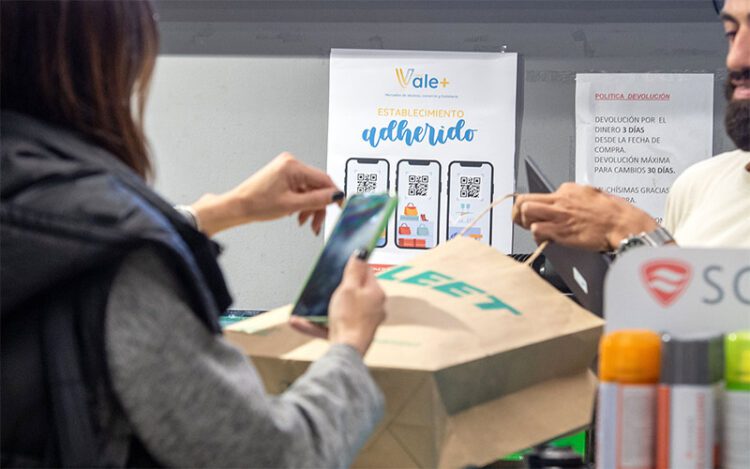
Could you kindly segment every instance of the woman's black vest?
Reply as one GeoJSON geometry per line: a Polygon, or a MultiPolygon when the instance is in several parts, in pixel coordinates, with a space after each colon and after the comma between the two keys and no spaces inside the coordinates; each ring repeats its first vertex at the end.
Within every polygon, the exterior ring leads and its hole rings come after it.
{"type": "MultiPolygon", "coordinates": [[[[190,292],[191,309],[208,329],[219,335],[218,315],[232,302],[217,262],[218,246],[188,224],[168,203],[153,192],[139,177],[110,154],[73,133],[20,114],[3,112],[1,118],[0,202],[0,305],[1,321],[0,457],[2,466],[110,466],[119,463],[108,458],[108,441],[114,437],[112,429],[102,424],[101,409],[119,405],[110,382],[104,344],[104,316],[112,280],[123,258],[134,250],[149,245],[159,253],[190,292]]],[[[157,465],[136,437],[131,437],[128,465],[157,465]]]]}

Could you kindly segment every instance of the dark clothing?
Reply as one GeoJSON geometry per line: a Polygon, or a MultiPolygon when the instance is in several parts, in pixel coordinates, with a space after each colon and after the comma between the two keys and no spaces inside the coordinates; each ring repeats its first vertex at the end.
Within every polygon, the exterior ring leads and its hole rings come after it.
{"type": "Polygon", "coordinates": [[[72,134],[19,115],[3,114],[0,224],[2,317],[1,464],[5,466],[159,466],[348,467],[384,413],[384,399],[357,350],[345,344],[334,345],[280,396],[268,396],[259,375],[244,355],[221,337],[216,315],[231,302],[216,260],[217,246],[199,233],[112,156],[72,134]]]}
{"type": "MultiPolygon", "coordinates": [[[[91,466],[112,465],[107,459],[108,429],[102,426],[102,401],[117,402],[111,386],[104,350],[104,320],[111,283],[124,257],[142,247],[152,247],[187,288],[189,309],[211,333],[220,334],[218,315],[232,302],[217,262],[218,246],[194,229],[142,180],[110,154],[73,133],[23,115],[3,112],[1,117],[0,204],[0,309],[2,316],[1,439],[2,465],[91,466]]],[[[137,440],[132,441],[132,464],[155,463],[137,440]]]]}

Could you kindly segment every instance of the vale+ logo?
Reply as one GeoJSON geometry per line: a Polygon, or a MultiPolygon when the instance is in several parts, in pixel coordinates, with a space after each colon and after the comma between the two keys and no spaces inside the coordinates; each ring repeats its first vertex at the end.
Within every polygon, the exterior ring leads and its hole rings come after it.
{"type": "Polygon", "coordinates": [[[415,74],[415,69],[413,68],[404,69],[399,67],[395,69],[397,79],[400,86],[404,89],[411,87],[418,89],[438,89],[438,87],[446,88],[450,83],[447,78],[439,79],[426,73],[424,74],[415,74]]]}

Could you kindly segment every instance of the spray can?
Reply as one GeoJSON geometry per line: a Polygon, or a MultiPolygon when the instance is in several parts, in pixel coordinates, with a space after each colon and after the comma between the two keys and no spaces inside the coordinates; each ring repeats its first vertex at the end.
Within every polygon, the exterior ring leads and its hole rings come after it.
{"type": "Polygon", "coordinates": [[[712,469],[718,459],[717,422],[717,401],[720,395],[719,388],[723,375],[723,339],[721,335],[679,338],[665,333],[662,337],[662,352],[661,375],[658,398],[657,469],[712,469]]]}
{"type": "Polygon", "coordinates": [[[725,339],[725,387],[723,407],[723,468],[728,469],[745,469],[750,468],[750,330],[746,330],[728,334],[725,339]]]}
{"type": "Polygon", "coordinates": [[[655,463],[654,445],[655,429],[656,392],[659,376],[661,342],[659,335],[651,331],[643,330],[623,330],[608,334],[601,340],[599,359],[600,381],[597,405],[596,451],[596,467],[600,469],[653,468],[655,463]]]}

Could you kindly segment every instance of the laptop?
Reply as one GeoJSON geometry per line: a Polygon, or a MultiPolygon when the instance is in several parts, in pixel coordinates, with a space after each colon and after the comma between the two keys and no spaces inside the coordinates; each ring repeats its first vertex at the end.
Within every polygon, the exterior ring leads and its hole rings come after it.
{"type": "MultiPolygon", "coordinates": [[[[603,317],[603,296],[605,275],[611,262],[610,257],[606,254],[561,245],[550,242],[544,251],[544,255],[553,266],[562,280],[571,291],[582,306],[598,316],[603,317]]],[[[555,191],[554,187],[544,175],[531,157],[527,156],[525,162],[530,193],[550,193],[555,191]]]]}

